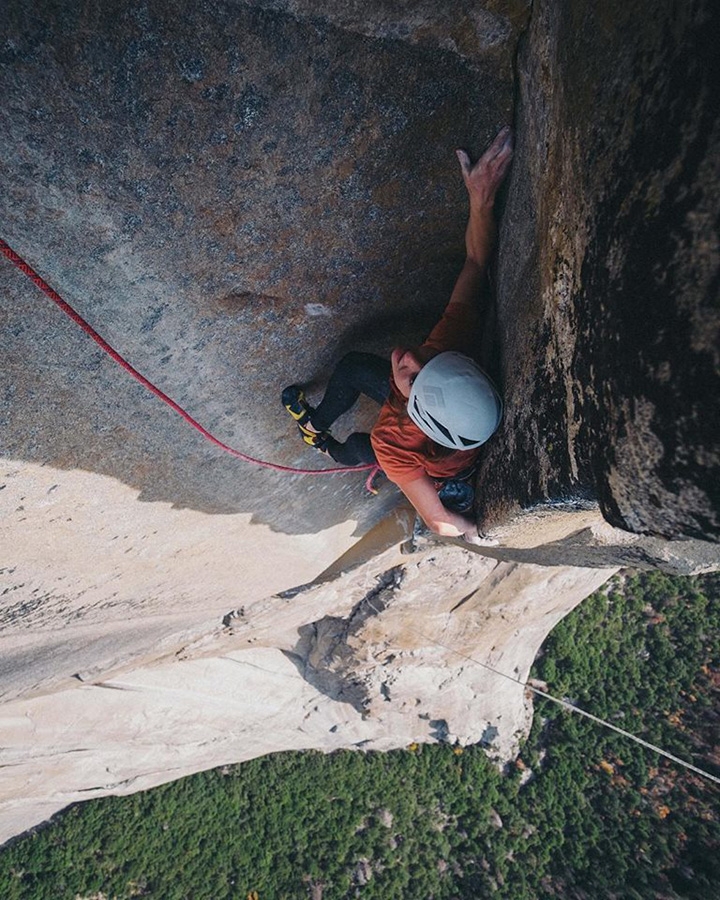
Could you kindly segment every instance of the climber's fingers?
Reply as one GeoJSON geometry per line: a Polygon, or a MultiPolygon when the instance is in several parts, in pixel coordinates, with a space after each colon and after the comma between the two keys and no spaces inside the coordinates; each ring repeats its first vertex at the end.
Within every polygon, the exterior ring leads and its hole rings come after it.
{"type": "Polygon", "coordinates": [[[492,204],[496,192],[503,180],[513,156],[513,135],[511,127],[507,126],[501,130],[487,149],[474,165],[471,165],[470,159],[467,153],[460,149],[455,151],[460,164],[463,178],[472,199],[482,204],[492,204]]]}

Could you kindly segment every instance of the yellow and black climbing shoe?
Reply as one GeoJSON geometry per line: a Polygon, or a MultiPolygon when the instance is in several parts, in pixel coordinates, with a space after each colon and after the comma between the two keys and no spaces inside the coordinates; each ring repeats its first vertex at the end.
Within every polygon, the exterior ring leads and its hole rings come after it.
{"type": "Polygon", "coordinates": [[[310,408],[308,405],[302,388],[296,385],[291,385],[282,390],[281,400],[288,413],[297,421],[307,418],[310,408]]]}
{"type": "Polygon", "coordinates": [[[328,432],[318,432],[309,427],[311,414],[315,411],[307,402],[302,388],[296,385],[290,385],[283,390],[281,397],[284,407],[295,421],[304,442],[324,452],[329,436],[328,432]]]}

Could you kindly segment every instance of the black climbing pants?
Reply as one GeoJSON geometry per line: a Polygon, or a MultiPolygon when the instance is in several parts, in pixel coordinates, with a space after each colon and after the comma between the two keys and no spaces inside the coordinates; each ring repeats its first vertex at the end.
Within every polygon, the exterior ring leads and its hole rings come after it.
{"type": "MultiPolygon", "coordinates": [[[[362,393],[382,405],[389,396],[390,388],[391,365],[389,361],[373,354],[353,351],[344,356],[337,365],[328,383],[323,399],[311,416],[312,425],[319,430],[328,431],[337,419],[354,405],[362,393]]],[[[343,443],[331,437],[328,442],[327,449],[332,458],[342,465],[355,465],[377,462],[370,440],[370,434],[363,432],[354,432],[343,443]]]]}
{"type": "MultiPolygon", "coordinates": [[[[342,358],[336,367],[328,383],[323,399],[311,416],[312,425],[320,431],[328,431],[337,419],[354,405],[362,393],[382,405],[390,394],[391,363],[373,354],[352,351],[342,358]]],[[[333,459],[342,465],[355,465],[377,462],[368,433],[354,432],[343,443],[330,436],[326,446],[333,459]]],[[[438,480],[439,496],[443,505],[454,512],[465,514],[473,507],[474,491],[468,480],[473,471],[469,470],[452,479],[438,480]]]]}

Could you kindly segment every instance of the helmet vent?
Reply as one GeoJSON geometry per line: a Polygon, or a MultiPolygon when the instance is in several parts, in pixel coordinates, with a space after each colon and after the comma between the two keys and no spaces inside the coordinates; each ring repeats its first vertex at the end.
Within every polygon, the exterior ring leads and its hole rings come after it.
{"type": "Polygon", "coordinates": [[[417,400],[416,399],[414,404],[416,412],[427,422],[427,421],[431,422],[438,431],[445,436],[448,441],[453,442],[453,436],[449,430],[433,416],[426,412],[421,411],[418,406],[417,400]]]}
{"type": "Polygon", "coordinates": [[[431,358],[420,370],[411,387],[407,408],[408,415],[418,428],[439,445],[460,451],[472,450],[485,443],[497,428],[502,415],[502,402],[492,382],[473,359],[455,351],[444,351],[431,358]]]}

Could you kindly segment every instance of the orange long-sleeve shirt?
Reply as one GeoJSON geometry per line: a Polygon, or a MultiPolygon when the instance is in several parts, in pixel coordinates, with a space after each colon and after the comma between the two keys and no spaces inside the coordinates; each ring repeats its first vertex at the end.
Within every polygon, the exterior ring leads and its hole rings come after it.
{"type": "MultiPolygon", "coordinates": [[[[455,477],[473,465],[481,448],[461,451],[448,451],[439,447],[415,425],[406,412],[406,399],[402,396],[391,378],[391,397],[382,407],[377,421],[371,433],[371,442],[379,464],[389,479],[401,487],[425,475],[435,479],[455,477]]],[[[480,308],[477,302],[456,302],[449,303],[443,316],[421,347],[435,354],[452,349],[472,357],[477,353],[480,341],[480,308]]]]}

